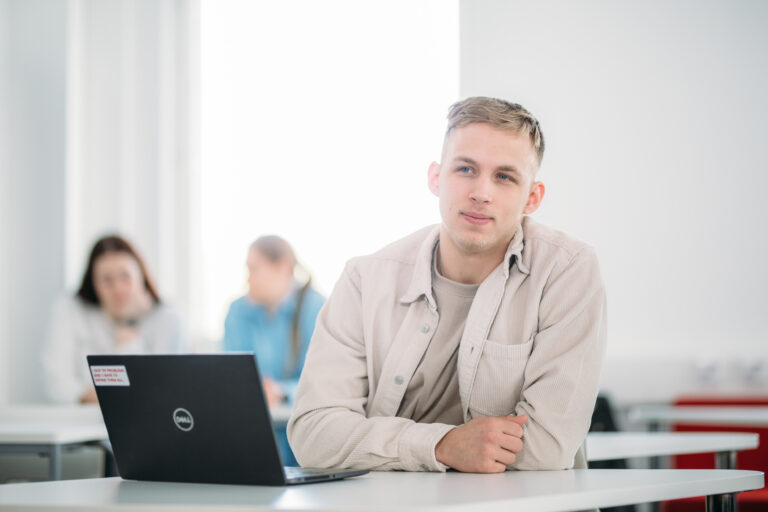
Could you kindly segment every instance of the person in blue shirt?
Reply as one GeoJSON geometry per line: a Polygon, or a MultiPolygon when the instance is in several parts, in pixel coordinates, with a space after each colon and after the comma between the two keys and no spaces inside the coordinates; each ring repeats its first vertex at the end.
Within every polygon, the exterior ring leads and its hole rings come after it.
{"type": "MultiPolygon", "coordinates": [[[[222,346],[225,351],[251,351],[255,353],[269,405],[292,404],[296,388],[319,311],[326,299],[311,286],[311,277],[304,283],[298,283],[294,277],[294,272],[298,264],[293,249],[283,238],[273,235],[259,237],[250,245],[246,262],[248,270],[248,293],[231,303],[225,322],[225,330],[222,346]]],[[[285,426],[275,429],[285,465],[298,465],[288,444],[285,426]]]]}

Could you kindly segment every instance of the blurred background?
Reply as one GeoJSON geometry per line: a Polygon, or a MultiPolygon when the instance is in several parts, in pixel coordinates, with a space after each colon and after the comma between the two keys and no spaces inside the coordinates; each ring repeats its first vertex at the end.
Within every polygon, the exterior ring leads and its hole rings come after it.
{"type": "Polygon", "coordinates": [[[768,69],[766,63],[768,3],[760,1],[510,1],[506,0],[278,2],[167,0],[0,0],[0,405],[45,402],[39,363],[53,301],[78,286],[91,244],[104,233],[121,232],[136,244],[157,279],[161,295],[183,314],[194,352],[218,351],[228,304],[245,291],[247,245],[258,236],[276,232],[291,242],[321,291],[328,294],[348,258],[370,252],[439,218],[437,200],[426,190],[426,167],[439,156],[447,108],[454,100],[473,95],[496,96],[522,103],[540,119],[548,144],[540,176],[548,191],[537,218],[596,246],[609,292],[609,343],[602,388],[620,404],[666,401],[691,391],[764,395],[768,390],[766,234],[768,163],[768,69]]]}

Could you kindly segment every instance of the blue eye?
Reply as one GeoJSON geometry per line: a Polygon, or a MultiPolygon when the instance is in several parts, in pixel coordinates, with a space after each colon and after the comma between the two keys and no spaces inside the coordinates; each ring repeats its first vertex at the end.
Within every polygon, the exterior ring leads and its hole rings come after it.
{"type": "Polygon", "coordinates": [[[467,174],[472,172],[472,169],[466,166],[462,167],[460,167],[460,168],[456,170],[460,173],[467,174]]]}
{"type": "Polygon", "coordinates": [[[496,177],[503,181],[507,181],[515,183],[516,181],[513,177],[507,174],[502,173],[498,173],[496,177]]]}

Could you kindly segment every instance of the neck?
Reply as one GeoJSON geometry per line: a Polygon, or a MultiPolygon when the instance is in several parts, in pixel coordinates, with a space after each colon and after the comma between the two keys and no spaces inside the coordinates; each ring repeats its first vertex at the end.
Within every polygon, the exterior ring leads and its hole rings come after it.
{"type": "Polygon", "coordinates": [[[443,276],[450,280],[464,284],[481,284],[488,276],[503,260],[507,249],[507,244],[488,251],[472,253],[463,250],[455,245],[445,230],[441,227],[440,242],[438,247],[437,258],[438,269],[443,276]]]}

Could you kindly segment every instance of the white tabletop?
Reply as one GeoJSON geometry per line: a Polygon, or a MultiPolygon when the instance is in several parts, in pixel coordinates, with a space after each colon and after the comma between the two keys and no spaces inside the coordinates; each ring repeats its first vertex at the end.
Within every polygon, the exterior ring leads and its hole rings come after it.
{"type": "Polygon", "coordinates": [[[763,473],[753,471],[721,470],[572,470],[568,471],[525,471],[488,475],[449,473],[378,472],[338,482],[282,487],[242,486],[125,481],[118,478],[0,485],[0,508],[23,507],[25,511],[68,510],[173,511],[244,510],[361,511],[365,512],[414,510],[493,511],[523,510],[533,512],[558,512],[713,494],[725,494],[763,487],[763,473]]]}
{"type": "Polygon", "coordinates": [[[65,444],[104,440],[109,439],[98,406],[91,406],[17,406],[0,408],[0,444],[65,444]]]}
{"type": "Polygon", "coordinates": [[[642,457],[664,456],[697,453],[709,453],[739,451],[758,448],[759,442],[759,434],[743,433],[705,433],[693,432],[689,433],[649,432],[594,432],[587,435],[587,457],[589,461],[596,461],[642,457]]]}
{"type": "Polygon", "coordinates": [[[28,405],[0,406],[0,421],[54,421],[62,423],[79,423],[102,422],[102,416],[98,405],[94,404],[88,405],[28,405]]]}
{"type": "Polygon", "coordinates": [[[108,436],[105,426],[102,424],[80,425],[53,422],[45,424],[40,424],[36,422],[24,422],[4,423],[0,422],[0,444],[21,444],[25,445],[36,444],[64,444],[106,440],[108,436]]]}
{"type": "Polygon", "coordinates": [[[654,405],[634,406],[629,412],[629,421],[648,423],[652,422],[668,424],[672,423],[694,425],[732,425],[758,427],[768,427],[768,406],[676,406],[654,405]]]}

